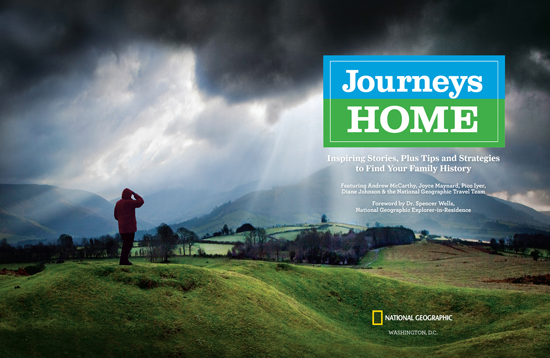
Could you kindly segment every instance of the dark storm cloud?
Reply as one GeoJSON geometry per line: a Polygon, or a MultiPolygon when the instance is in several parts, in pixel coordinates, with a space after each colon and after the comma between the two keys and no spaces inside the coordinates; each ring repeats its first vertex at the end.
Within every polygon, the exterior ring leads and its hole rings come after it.
{"type": "Polygon", "coordinates": [[[506,55],[506,71],[507,79],[518,85],[527,85],[541,88],[547,91],[550,87],[550,71],[546,66],[541,66],[541,62],[548,61],[550,53],[550,23],[547,18],[550,13],[550,3],[541,1],[451,1],[432,8],[428,7],[428,16],[433,16],[426,29],[435,36],[434,53],[441,54],[506,55]],[[532,58],[535,53],[540,58],[537,62],[532,58]]]}
{"type": "Polygon", "coordinates": [[[213,95],[220,95],[232,102],[275,95],[286,90],[298,94],[313,83],[320,81],[322,55],[341,52],[380,41],[389,23],[405,21],[409,17],[419,18],[422,8],[421,3],[413,4],[397,1],[375,2],[358,6],[344,2],[336,6],[329,2],[261,1],[133,1],[93,1],[83,3],[67,1],[47,2],[15,2],[18,6],[6,4],[0,12],[1,20],[0,58],[3,95],[15,94],[30,87],[50,75],[62,74],[72,71],[91,71],[98,54],[107,51],[117,52],[126,42],[138,39],[148,39],[174,45],[185,45],[193,48],[197,57],[197,81],[202,90],[213,95]]]}
{"type": "Polygon", "coordinates": [[[197,55],[197,81],[202,90],[213,95],[221,95],[231,102],[279,95],[285,92],[298,93],[321,80],[322,66],[321,55],[353,52],[392,46],[387,42],[389,30],[394,25],[406,26],[407,30],[400,34],[400,41],[414,42],[423,37],[432,41],[431,52],[435,54],[503,54],[507,56],[509,79],[519,84],[527,84],[548,89],[550,73],[530,59],[530,51],[535,51],[542,60],[547,59],[550,52],[550,23],[547,19],[550,5],[544,2],[457,1],[442,2],[376,1],[341,2],[324,1],[131,1],[48,2],[17,1],[18,6],[5,5],[0,13],[1,81],[5,96],[8,88],[13,92],[27,88],[48,75],[90,69],[93,65],[94,55],[106,51],[116,51],[128,41],[144,38],[169,44],[191,46],[197,55]]]}
{"type": "Polygon", "coordinates": [[[30,6],[14,7],[4,6],[0,12],[0,91],[4,100],[17,101],[17,95],[24,91],[37,85],[43,80],[49,76],[60,74],[65,75],[73,71],[84,72],[92,71],[97,57],[97,52],[102,52],[112,47],[121,29],[114,30],[107,22],[103,22],[103,26],[98,26],[97,21],[102,18],[87,18],[71,11],[60,11],[41,6],[30,6]]]}
{"type": "MultiPolygon", "coordinates": [[[[64,101],[85,90],[102,58],[108,55],[119,56],[136,43],[146,43],[155,48],[183,47],[192,49],[196,59],[195,82],[204,95],[223,97],[229,104],[266,99],[268,121],[276,122],[282,110],[303,100],[322,83],[322,55],[369,54],[506,55],[507,101],[507,148],[486,150],[506,158],[501,168],[508,172],[498,178],[499,190],[509,187],[550,190],[547,154],[550,149],[544,134],[550,133],[550,119],[547,111],[540,110],[550,91],[550,3],[521,1],[292,1],[190,1],[162,0],[20,1],[0,1],[0,151],[10,154],[0,158],[0,177],[27,180],[49,175],[75,158],[75,147],[87,147],[79,151],[94,150],[78,137],[71,139],[71,132],[90,133],[90,142],[101,140],[105,128],[126,118],[134,119],[140,108],[122,108],[120,115],[111,114],[99,126],[91,114],[82,116],[77,120],[88,121],[93,130],[84,130],[76,125],[61,131],[56,119],[64,101]],[[510,103],[523,101],[531,94],[538,96],[533,105],[519,106],[510,110],[510,103]],[[516,96],[510,101],[510,90],[516,96]]],[[[205,129],[204,125],[193,129],[200,138],[215,138],[220,133],[205,129]]],[[[154,89],[157,78],[153,77],[150,86],[143,84],[143,97],[162,92],[154,89]]],[[[150,103],[151,97],[133,101],[145,107],[150,103]]],[[[101,117],[102,107],[91,111],[101,117]]]]}

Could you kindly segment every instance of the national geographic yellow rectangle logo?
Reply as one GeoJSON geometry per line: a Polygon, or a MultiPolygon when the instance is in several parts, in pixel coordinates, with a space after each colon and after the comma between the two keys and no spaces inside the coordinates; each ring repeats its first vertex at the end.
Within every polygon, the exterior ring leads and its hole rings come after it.
{"type": "Polygon", "coordinates": [[[383,311],[381,310],[373,310],[372,313],[372,325],[383,325],[383,311]]]}

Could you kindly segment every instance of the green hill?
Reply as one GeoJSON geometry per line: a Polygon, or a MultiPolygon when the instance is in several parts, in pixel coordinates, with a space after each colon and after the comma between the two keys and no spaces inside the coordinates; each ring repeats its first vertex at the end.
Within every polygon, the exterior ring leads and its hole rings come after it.
{"type": "Polygon", "coordinates": [[[462,288],[425,287],[373,275],[367,270],[303,266],[252,261],[211,260],[205,267],[175,264],[168,265],[140,263],[131,267],[123,267],[107,262],[89,262],[48,265],[45,271],[30,277],[0,276],[0,349],[5,357],[328,357],[480,356],[487,357],[546,356],[550,345],[550,299],[549,295],[500,290],[491,291],[462,288]],[[453,322],[407,322],[385,321],[383,326],[372,326],[371,310],[383,310],[385,314],[430,314],[453,315],[453,322]],[[435,330],[439,334],[428,336],[409,335],[393,336],[388,334],[389,330],[435,330]]]}

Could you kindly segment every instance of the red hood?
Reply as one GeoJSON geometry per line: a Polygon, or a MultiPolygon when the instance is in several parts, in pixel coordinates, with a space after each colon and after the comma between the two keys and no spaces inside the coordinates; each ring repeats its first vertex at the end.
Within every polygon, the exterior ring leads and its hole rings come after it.
{"type": "Polygon", "coordinates": [[[122,199],[131,199],[132,193],[131,189],[125,188],[122,193],[122,199]]]}

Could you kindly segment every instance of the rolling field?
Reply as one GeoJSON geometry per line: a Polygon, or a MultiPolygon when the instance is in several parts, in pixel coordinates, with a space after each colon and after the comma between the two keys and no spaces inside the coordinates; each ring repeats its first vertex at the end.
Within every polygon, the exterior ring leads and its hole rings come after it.
{"type": "Polygon", "coordinates": [[[198,253],[197,252],[199,247],[203,249],[204,250],[206,254],[213,255],[226,255],[228,250],[232,249],[232,245],[213,244],[207,243],[201,243],[194,247],[193,246],[192,254],[198,253]]]}
{"type": "Polygon", "coordinates": [[[240,234],[229,235],[217,237],[213,237],[206,239],[209,241],[216,241],[235,242],[243,242],[245,241],[245,237],[244,233],[238,233],[240,234]]]}
{"type": "MultiPolygon", "coordinates": [[[[309,224],[293,226],[282,226],[270,228],[266,228],[267,235],[276,239],[295,240],[297,236],[301,231],[315,228],[320,231],[325,231],[329,230],[333,233],[346,233],[351,229],[364,230],[367,228],[362,226],[334,223],[326,223],[321,224],[309,224]]],[[[238,233],[238,234],[208,238],[207,241],[243,242],[245,241],[245,233],[238,233]]]]}
{"type": "MultiPolygon", "coordinates": [[[[0,276],[0,349],[3,357],[329,357],[367,357],[440,356],[447,357],[480,356],[487,357],[546,356],[550,347],[550,296],[544,293],[452,287],[447,279],[437,280],[438,273],[430,273],[433,251],[442,251],[440,247],[420,249],[411,259],[397,247],[383,250],[374,264],[385,268],[370,270],[283,264],[255,261],[184,257],[173,259],[178,264],[150,264],[139,258],[134,259],[135,265],[130,267],[118,266],[115,260],[75,262],[47,265],[46,270],[33,276],[0,276]],[[372,326],[371,310],[383,310],[385,314],[407,314],[453,315],[453,321],[415,322],[385,321],[383,326],[372,326]],[[421,285],[404,281],[406,269],[419,270],[423,264],[427,282],[421,285]],[[437,330],[437,335],[389,335],[391,330],[437,330]],[[382,276],[387,272],[402,273],[399,280],[382,276]]],[[[478,258],[472,251],[471,260],[478,258]]],[[[435,265],[446,260],[434,260],[435,265]]]]}
{"type": "Polygon", "coordinates": [[[315,224],[290,227],[282,227],[267,229],[267,234],[277,239],[295,240],[297,236],[301,231],[309,229],[315,229],[319,231],[329,231],[334,234],[343,234],[347,233],[350,229],[363,230],[367,228],[355,225],[334,223],[322,223],[320,224],[315,224]]]}
{"type": "MultiPolygon", "coordinates": [[[[430,243],[417,243],[413,245],[394,246],[380,251],[377,260],[371,265],[375,270],[370,271],[379,276],[389,277],[408,282],[431,286],[464,287],[490,289],[502,289],[528,291],[550,294],[550,286],[546,285],[522,284],[499,282],[509,278],[515,278],[525,275],[544,275],[550,273],[550,261],[534,261],[529,257],[517,257],[513,255],[500,256],[488,254],[475,248],[457,244],[449,245],[430,243]]],[[[361,263],[365,265],[364,259],[361,263]]]]}
{"type": "MultiPolygon", "coordinates": [[[[197,243],[192,249],[191,255],[197,254],[199,247],[203,249],[208,255],[226,255],[228,250],[232,249],[232,245],[221,244],[203,243],[197,243]]],[[[143,252],[146,252],[146,248],[142,248],[135,246],[132,250],[132,258],[139,254],[140,249],[143,249],[143,252]]],[[[175,255],[180,255],[180,251],[181,245],[173,251],[175,255]]],[[[190,255],[189,254],[188,250],[186,246],[186,255],[190,255]]]]}

